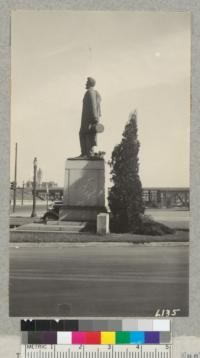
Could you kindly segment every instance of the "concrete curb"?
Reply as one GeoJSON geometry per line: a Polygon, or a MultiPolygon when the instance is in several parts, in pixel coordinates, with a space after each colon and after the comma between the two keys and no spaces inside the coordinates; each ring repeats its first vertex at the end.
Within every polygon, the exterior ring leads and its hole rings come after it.
{"type": "Polygon", "coordinates": [[[90,247],[95,246],[99,247],[103,246],[110,247],[135,247],[140,247],[138,246],[145,247],[143,246],[150,247],[180,247],[178,246],[185,247],[189,247],[189,242],[151,242],[147,243],[121,242],[106,242],[108,243],[102,242],[53,242],[22,242],[14,242],[10,243],[10,248],[19,249],[25,247],[29,247],[27,248],[34,247],[32,248],[44,247],[51,248],[78,247],[90,247]]]}

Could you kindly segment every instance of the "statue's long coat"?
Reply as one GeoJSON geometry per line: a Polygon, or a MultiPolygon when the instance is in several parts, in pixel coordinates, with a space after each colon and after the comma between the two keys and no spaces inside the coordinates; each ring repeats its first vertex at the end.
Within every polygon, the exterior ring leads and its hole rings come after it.
{"type": "Polygon", "coordinates": [[[80,132],[83,133],[88,133],[89,131],[89,125],[92,124],[98,123],[101,112],[100,106],[101,98],[100,94],[95,90],[91,88],[86,91],[86,92],[83,99],[83,104],[81,121],[81,125],[80,132]]]}

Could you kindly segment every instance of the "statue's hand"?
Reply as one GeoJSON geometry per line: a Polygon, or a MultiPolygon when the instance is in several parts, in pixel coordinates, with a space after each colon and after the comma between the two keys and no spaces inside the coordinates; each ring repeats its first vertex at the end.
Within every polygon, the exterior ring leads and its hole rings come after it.
{"type": "Polygon", "coordinates": [[[98,117],[95,117],[93,120],[93,124],[97,124],[99,122],[98,117]]]}

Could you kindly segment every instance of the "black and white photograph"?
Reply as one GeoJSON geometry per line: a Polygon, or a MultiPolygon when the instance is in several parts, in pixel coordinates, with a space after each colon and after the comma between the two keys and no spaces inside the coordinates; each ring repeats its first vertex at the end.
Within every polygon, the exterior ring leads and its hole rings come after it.
{"type": "Polygon", "coordinates": [[[132,11],[56,11],[18,10],[11,13],[11,111],[10,178],[10,238],[9,313],[11,317],[162,317],[189,316],[189,237],[190,191],[189,185],[190,131],[191,21],[190,12],[132,11]]]}

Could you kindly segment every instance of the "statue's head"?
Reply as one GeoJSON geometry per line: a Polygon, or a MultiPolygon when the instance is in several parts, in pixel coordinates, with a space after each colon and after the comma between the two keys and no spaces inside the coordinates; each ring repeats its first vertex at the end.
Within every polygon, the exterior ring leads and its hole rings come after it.
{"type": "Polygon", "coordinates": [[[90,77],[88,77],[87,80],[86,85],[86,89],[88,89],[95,86],[96,82],[94,78],[90,77]]]}

